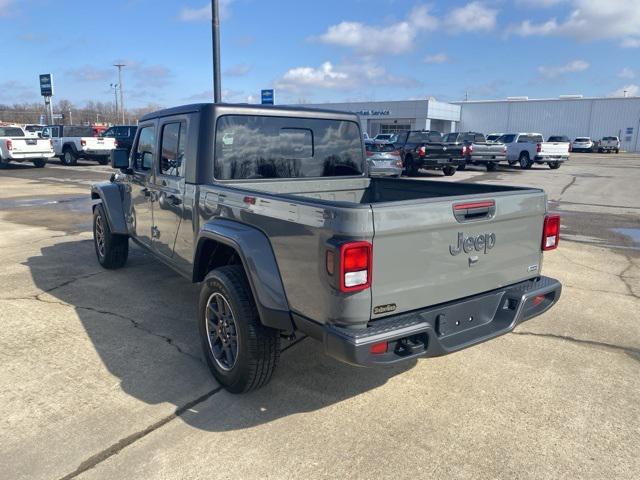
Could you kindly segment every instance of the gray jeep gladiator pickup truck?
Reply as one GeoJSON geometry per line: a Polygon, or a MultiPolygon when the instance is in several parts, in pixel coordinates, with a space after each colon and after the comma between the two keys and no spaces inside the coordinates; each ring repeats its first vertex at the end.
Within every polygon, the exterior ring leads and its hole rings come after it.
{"type": "Polygon", "coordinates": [[[560,282],[540,275],[543,251],[558,246],[559,217],[547,214],[546,194],[540,189],[403,179],[369,178],[366,174],[366,158],[358,120],[354,114],[296,108],[214,104],[196,104],[159,111],[141,118],[132,151],[114,150],[111,159],[115,172],[110,181],[92,185],[95,251],[101,266],[112,269],[125,266],[130,239],[192,281],[201,284],[198,319],[204,356],[215,378],[231,392],[245,392],[265,385],[271,377],[279,357],[281,339],[305,334],[323,343],[326,354],[353,365],[374,366],[451,353],[509,332],[518,324],[548,310],[561,296],[560,282]]]}

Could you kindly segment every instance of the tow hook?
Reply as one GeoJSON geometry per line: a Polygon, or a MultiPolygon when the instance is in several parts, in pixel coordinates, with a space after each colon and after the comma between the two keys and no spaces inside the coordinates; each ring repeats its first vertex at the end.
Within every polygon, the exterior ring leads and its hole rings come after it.
{"type": "Polygon", "coordinates": [[[394,350],[394,354],[401,356],[407,356],[422,353],[426,350],[428,339],[426,334],[421,334],[409,337],[403,338],[398,341],[394,350]]]}

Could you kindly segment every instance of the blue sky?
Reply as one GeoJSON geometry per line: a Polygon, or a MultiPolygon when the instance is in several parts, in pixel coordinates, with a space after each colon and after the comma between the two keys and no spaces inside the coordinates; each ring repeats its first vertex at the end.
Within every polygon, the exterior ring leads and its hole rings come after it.
{"type": "MultiPolygon", "coordinates": [[[[486,0],[482,1],[342,0],[305,1],[222,0],[222,60],[224,100],[238,102],[257,102],[261,88],[276,88],[276,103],[316,102],[355,100],[396,100],[433,97],[444,100],[503,98],[509,96],[552,97],[564,94],[603,95],[640,95],[640,0],[486,0]]],[[[39,101],[37,74],[53,72],[57,100],[64,98],[80,105],[88,101],[112,101],[109,84],[116,81],[115,61],[126,62],[124,82],[127,106],[136,107],[152,103],[164,106],[208,100],[211,94],[211,55],[210,12],[206,0],[112,0],[104,3],[75,0],[0,0],[0,37],[5,51],[0,77],[0,103],[39,101]]]]}

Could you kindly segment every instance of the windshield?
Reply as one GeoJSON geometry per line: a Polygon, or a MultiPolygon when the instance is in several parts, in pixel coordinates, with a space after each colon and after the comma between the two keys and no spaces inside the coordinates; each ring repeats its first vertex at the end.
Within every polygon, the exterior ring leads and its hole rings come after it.
{"type": "Polygon", "coordinates": [[[13,127],[0,127],[0,137],[21,137],[26,136],[21,128],[13,127]]]}
{"type": "Polygon", "coordinates": [[[511,143],[514,141],[515,137],[515,135],[513,134],[506,134],[508,135],[503,135],[498,138],[497,141],[503,143],[511,143]]]}
{"type": "Polygon", "coordinates": [[[442,137],[439,132],[431,131],[416,131],[414,132],[410,132],[407,142],[410,143],[440,142],[442,141],[442,137]]]}
{"type": "Polygon", "coordinates": [[[319,177],[362,175],[363,161],[361,133],[357,123],[348,121],[260,116],[227,115],[218,119],[215,143],[215,154],[214,177],[221,180],[238,179],[319,177]]]}

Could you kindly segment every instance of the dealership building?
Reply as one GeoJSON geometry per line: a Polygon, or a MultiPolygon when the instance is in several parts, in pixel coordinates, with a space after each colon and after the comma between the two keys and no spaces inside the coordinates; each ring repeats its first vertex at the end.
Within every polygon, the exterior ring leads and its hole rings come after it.
{"type": "Polygon", "coordinates": [[[529,99],[525,97],[515,97],[502,100],[472,101],[445,103],[434,99],[403,101],[386,101],[317,104],[308,106],[354,112],[359,115],[362,129],[372,136],[408,129],[429,129],[447,133],[453,131],[476,131],[486,133],[532,132],[540,133],[546,137],[553,135],[565,135],[572,139],[583,136],[598,140],[605,136],[619,136],[623,151],[640,151],[640,97],[602,97],[586,98],[579,96],[563,96],[551,99],[529,99]]]}

